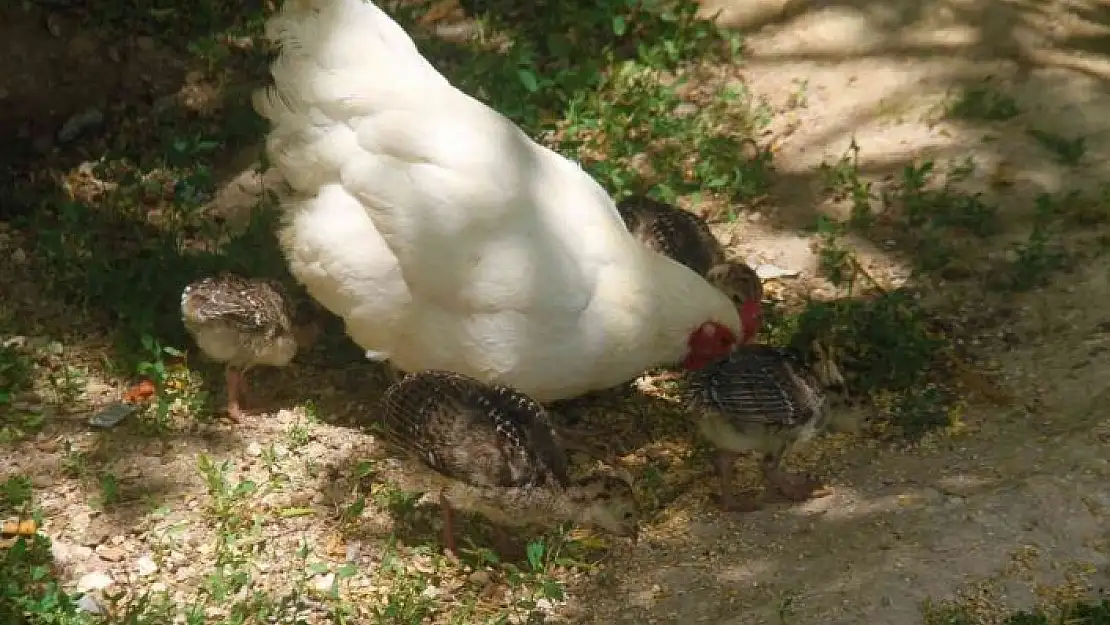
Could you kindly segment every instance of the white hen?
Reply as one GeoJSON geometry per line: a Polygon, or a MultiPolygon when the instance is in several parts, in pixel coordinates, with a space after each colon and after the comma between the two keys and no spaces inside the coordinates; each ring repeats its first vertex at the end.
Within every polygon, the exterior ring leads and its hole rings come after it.
{"type": "Polygon", "coordinates": [[[345,320],[348,333],[361,347],[386,357],[400,370],[442,369],[515,388],[541,401],[567,398],[621,384],[653,366],[681,362],[694,369],[728,353],[743,330],[736,309],[726,296],[685,267],[645,248],[627,232],[607,192],[575,163],[530,140],[507,118],[450,85],[419,53],[412,39],[381,8],[361,0],[292,0],[267,24],[267,35],[282,46],[272,68],[274,86],[255,95],[255,108],[272,123],[267,152],[293,191],[283,202],[287,219],[279,237],[292,272],[314,298],[345,320]]]}

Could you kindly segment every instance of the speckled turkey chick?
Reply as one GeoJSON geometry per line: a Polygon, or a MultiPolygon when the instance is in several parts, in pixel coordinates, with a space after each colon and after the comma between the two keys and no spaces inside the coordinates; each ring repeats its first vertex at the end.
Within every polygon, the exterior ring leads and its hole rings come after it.
{"type": "Polygon", "coordinates": [[[293,315],[286,297],[277,283],[259,279],[249,279],[235,274],[227,273],[219,276],[200,279],[186,286],[182,294],[181,305],[183,322],[205,355],[216,361],[225,363],[228,401],[227,412],[231,420],[238,421],[244,414],[239,402],[246,391],[245,373],[255,365],[286,366],[296,354],[301,331],[294,326],[293,315]]]}
{"type": "Polygon", "coordinates": [[[704,277],[711,268],[726,261],[724,250],[704,220],[690,212],[646,196],[637,195],[625,198],[617,203],[617,209],[629,231],[651,249],[667,256],[689,268],[704,277]]]}
{"type": "Polygon", "coordinates": [[[712,232],[704,219],[690,212],[646,196],[639,195],[626,198],[617,203],[617,209],[630,232],[652,250],[667,256],[696,272],[731,298],[740,311],[744,329],[743,342],[749,342],[754,339],[759,330],[761,317],[762,283],[755,271],[744,262],[728,259],[724,248],[712,232]]]}
{"type": "Polygon", "coordinates": [[[460,374],[431,370],[411,374],[389,388],[383,399],[383,437],[391,447],[414,460],[414,483],[419,490],[438,492],[444,520],[444,543],[450,552],[455,553],[452,509],[475,511],[500,526],[544,526],[568,520],[591,525],[620,536],[636,536],[639,515],[629,477],[600,469],[580,479],[568,478],[567,456],[543,407],[529,397],[508,387],[489,385],[460,374]]]}
{"type": "Polygon", "coordinates": [[[732,491],[735,459],[742,453],[755,452],[762,455],[761,465],[765,478],[789,499],[799,501],[811,498],[819,485],[809,478],[788,474],[779,467],[782,457],[796,442],[810,438],[824,428],[827,411],[826,394],[820,383],[803,363],[786,350],[765,345],[741,345],[727,358],[689,375],[688,405],[696,416],[701,434],[717,448],[716,467],[720,478],[721,504],[728,509],[749,510],[756,508],[758,502],[737,500],[732,491]]]}

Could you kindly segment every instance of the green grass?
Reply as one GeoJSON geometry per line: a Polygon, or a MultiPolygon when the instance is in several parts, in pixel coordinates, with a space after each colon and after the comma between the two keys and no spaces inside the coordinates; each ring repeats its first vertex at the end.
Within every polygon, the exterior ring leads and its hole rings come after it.
{"type": "MultiPolygon", "coordinates": [[[[816,225],[820,268],[825,277],[849,297],[829,302],[810,302],[803,310],[770,315],[771,337],[802,350],[816,338],[837,349],[851,395],[867,397],[878,410],[874,424],[881,433],[915,438],[936,428],[959,424],[965,394],[959,377],[969,369],[950,350],[957,338],[941,329],[949,325],[942,311],[928,310],[921,304],[921,285],[937,285],[937,279],[971,291],[981,289],[1004,296],[1044,287],[1081,260],[1105,254],[1107,238],[1090,236],[1108,223],[1106,186],[1094,193],[1076,191],[1036,196],[1031,216],[1020,221],[1025,234],[1010,243],[1005,254],[992,253],[1006,225],[997,206],[984,193],[965,191],[978,166],[972,158],[942,164],[927,159],[909,164],[879,187],[860,174],[860,146],[853,142],[841,159],[821,166],[828,194],[847,208],[847,219],[819,218],[816,225]],[[852,235],[883,244],[913,269],[906,285],[889,289],[864,270],[849,239],[852,235]]],[[[955,110],[959,117],[1003,120],[1013,116],[999,112],[971,114],[980,107],[1013,110],[1010,99],[994,91],[978,90],[966,95],[955,110]]]]}
{"type": "Polygon", "coordinates": [[[945,113],[947,118],[972,121],[1007,121],[1019,115],[1020,110],[1015,99],[1011,96],[986,84],[981,84],[967,87],[959,91],[947,104],[945,113]]]}

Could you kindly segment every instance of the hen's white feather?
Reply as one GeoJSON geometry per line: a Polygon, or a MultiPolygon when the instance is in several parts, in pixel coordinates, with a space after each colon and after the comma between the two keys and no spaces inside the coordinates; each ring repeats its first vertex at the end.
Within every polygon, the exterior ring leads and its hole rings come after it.
{"type": "Polygon", "coordinates": [[[290,0],[266,30],[283,48],[272,69],[274,86],[255,95],[256,109],[273,123],[266,150],[294,192],[285,200],[286,222],[280,236],[292,273],[318,301],[345,320],[350,336],[364,348],[385,355],[401,370],[444,369],[515,388],[542,401],[570,397],[625,382],[650,366],[681,360],[689,334],[703,322],[716,321],[740,334],[739,319],[730,301],[693,272],[642,247],[629,235],[605,190],[576,164],[529,139],[510,120],[454,87],[421,56],[410,37],[377,6],[358,0],[290,0]]]}

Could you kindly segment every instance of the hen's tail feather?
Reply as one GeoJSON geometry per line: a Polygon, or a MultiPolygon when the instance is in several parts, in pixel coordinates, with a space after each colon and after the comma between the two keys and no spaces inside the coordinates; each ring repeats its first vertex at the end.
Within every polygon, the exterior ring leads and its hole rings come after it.
{"type": "Polygon", "coordinates": [[[342,113],[374,106],[375,102],[413,91],[413,86],[427,82],[447,84],[446,79],[421,56],[411,37],[377,5],[363,0],[287,0],[281,11],[266,24],[266,36],[281,48],[281,53],[271,67],[275,85],[255,94],[255,106],[263,116],[277,122],[286,114],[310,115],[315,107],[331,118],[343,117],[342,113]]]}
{"type": "Polygon", "coordinates": [[[315,189],[348,158],[352,150],[357,150],[356,139],[345,123],[352,118],[371,115],[387,107],[397,107],[410,98],[426,98],[430,86],[450,86],[446,79],[421,56],[413,41],[399,25],[375,4],[361,0],[287,0],[281,11],[267,22],[266,35],[282,50],[271,66],[273,86],[256,91],[252,101],[257,112],[272,123],[267,150],[293,189],[315,189]]]}

